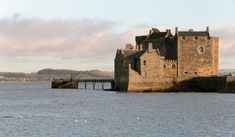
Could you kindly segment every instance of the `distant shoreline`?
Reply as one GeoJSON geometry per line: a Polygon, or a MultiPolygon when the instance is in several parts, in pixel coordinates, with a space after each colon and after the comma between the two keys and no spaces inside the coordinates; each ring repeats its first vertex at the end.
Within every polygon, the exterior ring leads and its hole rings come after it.
{"type": "Polygon", "coordinates": [[[34,73],[26,73],[8,72],[0,72],[0,81],[1,83],[10,82],[48,82],[53,80],[51,79],[68,79],[72,77],[78,79],[103,79],[101,78],[110,79],[108,78],[113,79],[114,77],[114,76],[113,72],[98,70],[90,70],[78,71],[74,70],[56,69],[51,69],[47,68],[34,73]]]}
{"type": "MultiPolygon", "coordinates": [[[[44,69],[34,73],[29,73],[5,72],[0,72],[0,83],[10,83],[15,82],[19,83],[36,82],[49,82],[53,80],[51,79],[67,79],[71,78],[72,75],[77,75],[73,78],[78,79],[114,79],[114,74],[113,72],[98,70],[90,70],[78,71],[74,70],[56,69],[44,69]]],[[[227,75],[231,74],[229,73],[235,74],[235,69],[221,69],[219,72],[219,76],[227,75]]]]}
{"type": "Polygon", "coordinates": [[[17,83],[49,83],[52,81],[0,81],[0,84],[4,84],[17,83]]]}

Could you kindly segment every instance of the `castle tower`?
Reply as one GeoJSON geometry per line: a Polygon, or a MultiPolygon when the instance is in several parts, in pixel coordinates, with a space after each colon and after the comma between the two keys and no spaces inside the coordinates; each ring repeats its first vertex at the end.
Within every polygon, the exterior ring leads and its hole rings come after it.
{"type": "Polygon", "coordinates": [[[207,27],[206,31],[194,31],[191,29],[188,31],[178,31],[177,39],[177,43],[178,47],[177,46],[178,66],[178,77],[189,77],[204,76],[208,76],[217,75],[218,71],[218,45],[219,41],[218,37],[211,37],[209,33],[209,27],[207,27]]]}

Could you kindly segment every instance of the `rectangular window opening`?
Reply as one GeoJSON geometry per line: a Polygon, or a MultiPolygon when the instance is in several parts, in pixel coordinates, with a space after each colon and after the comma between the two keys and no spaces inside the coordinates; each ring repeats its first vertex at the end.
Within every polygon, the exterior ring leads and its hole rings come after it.
{"type": "Polygon", "coordinates": [[[145,61],[144,59],[143,64],[146,68],[146,60],[145,61]]]}

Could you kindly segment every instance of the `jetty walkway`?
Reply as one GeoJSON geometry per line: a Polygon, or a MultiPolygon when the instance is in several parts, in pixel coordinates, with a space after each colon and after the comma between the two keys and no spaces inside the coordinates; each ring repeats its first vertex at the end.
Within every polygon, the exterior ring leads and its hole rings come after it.
{"type": "Polygon", "coordinates": [[[54,88],[69,88],[78,89],[76,88],[83,89],[91,89],[95,90],[98,89],[102,89],[102,90],[106,89],[105,86],[106,84],[110,84],[110,90],[112,90],[114,85],[114,79],[54,79],[53,78],[51,87],[54,88]],[[83,85],[85,86],[80,86],[83,85]]]}

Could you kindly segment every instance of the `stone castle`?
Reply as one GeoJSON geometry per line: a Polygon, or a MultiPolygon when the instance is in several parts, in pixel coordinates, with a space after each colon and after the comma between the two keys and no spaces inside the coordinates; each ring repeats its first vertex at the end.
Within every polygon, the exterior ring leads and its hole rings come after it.
{"type": "Polygon", "coordinates": [[[174,36],[168,28],[164,33],[158,30],[159,29],[154,28],[150,30],[148,35],[136,36],[136,45],[127,44],[125,49],[118,49],[116,53],[115,64],[115,72],[114,89],[116,90],[133,92],[156,91],[173,91],[179,89],[181,90],[190,88],[190,86],[186,81],[191,80],[196,77],[215,77],[218,73],[218,57],[219,37],[211,36],[209,30],[208,26],[205,31],[194,31],[192,28],[187,31],[181,31],[176,28],[174,36]]]}

